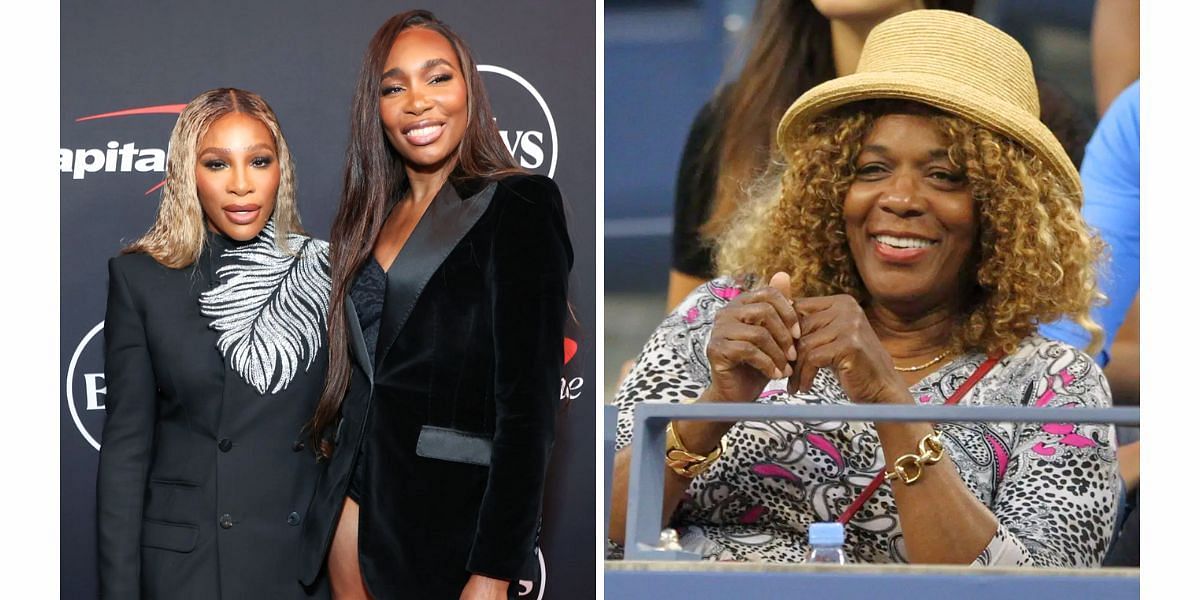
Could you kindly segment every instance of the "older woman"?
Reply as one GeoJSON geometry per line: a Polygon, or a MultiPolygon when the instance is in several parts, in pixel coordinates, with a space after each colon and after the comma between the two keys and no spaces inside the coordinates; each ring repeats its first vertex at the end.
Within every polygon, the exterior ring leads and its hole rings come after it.
{"type": "MultiPolygon", "coordinates": [[[[1038,120],[1037,95],[1029,59],[1017,42],[976,18],[946,11],[918,10],[887,20],[868,39],[857,73],[815,87],[796,101],[779,124],[778,142],[787,165],[775,191],[745,207],[722,242],[717,264],[725,276],[701,286],[657,329],[619,393],[618,446],[627,446],[636,402],[708,402],[930,404],[1057,407],[1110,405],[1108,384],[1089,356],[1036,335],[1036,324],[1066,314],[1100,337],[1086,313],[1097,296],[1092,266],[1099,250],[1081,220],[1078,174],[1053,136],[1038,120]]],[[[1117,483],[1110,426],[1008,423],[707,422],[679,421],[669,427],[664,513],[681,532],[683,545],[707,558],[793,562],[804,559],[809,525],[842,517],[849,561],[1058,565],[1098,565],[1112,535],[1117,483]],[[948,459],[917,469],[901,456],[942,449],[948,459]]],[[[623,539],[629,458],[625,448],[616,460],[611,538],[623,539]]]]}

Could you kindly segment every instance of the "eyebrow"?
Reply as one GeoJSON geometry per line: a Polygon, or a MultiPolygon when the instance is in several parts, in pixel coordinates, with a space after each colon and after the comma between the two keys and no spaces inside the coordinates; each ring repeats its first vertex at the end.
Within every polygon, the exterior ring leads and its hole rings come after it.
{"type": "MultiPolygon", "coordinates": [[[[453,65],[446,59],[438,57],[439,58],[432,58],[427,60],[419,67],[419,71],[425,71],[435,66],[442,65],[453,68],[453,65]]],[[[385,72],[381,75],[381,80],[393,77],[398,77],[404,74],[404,70],[398,67],[395,67],[385,72]]]]}
{"type": "MultiPolygon", "coordinates": [[[[206,153],[231,154],[232,150],[230,148],[208,147],[197,153],[197,155],[202,155],[206,153]]],[[[244,148],[245,151],[250,152],[261,150],[265,150],[273,152],[275,151],[270,145],[263,143],[259,143],[244,148]]]]}

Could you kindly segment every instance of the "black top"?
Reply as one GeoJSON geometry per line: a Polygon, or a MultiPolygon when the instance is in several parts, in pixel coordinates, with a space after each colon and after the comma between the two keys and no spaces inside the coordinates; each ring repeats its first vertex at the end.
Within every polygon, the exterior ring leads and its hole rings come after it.
{"type": "Polygon", "coordinates": [[[373,362],[375,354],[387,285],[387,274],[372,254],[360,269],[350,293],[351,298],[357,311],[361,328],[368,353],[373,362]]]}
{"type": "MultiPolygon", "coordinates": [[[[372,254],[360,269],[349,294],[357,312],[365,346],[369,357],[374,361],[387,287],[387,274],[372,254]]],[[[361,503],[367,482],[366,467],[367,460],[360,448],[347,494],[355,503],[361,503]]]]}
{"type": "MultiPolygon", "coordinates": [[[[306,238],[298,259],[248,266],[236,252],[262,251],[261,237],[244,244],[212,233],[197,264],[173,270],[144,254],[126,254],[109,260],[109,287],[105,326],[106,415],[97,482],[98,541],[101,598],[310,598],[297,580],[301,524],[322,467],[306,444],[304,426],[315,409],[326,371],[325,322],[329,288],[308,277],[327,268],[324,243],[306,238]],[[261,364],[234,351],[247,345],[231,344],[224,353],[218,346],[223,332],[214,311],[246,318],[255,349],[275,352],[272,373],[246,367],[261,364]],[[246,293],[236,279],[280,281],[280,287],[269,296],[246,293]],[[265,323],[282,316],[292,325],[311,325],[307,333],[286,332],[265,323]],[[287,302],[296,300],[308,310],[298,310],[287,302]]],[[[328,589],[316,589],[311,595],[328,598],[328,589]]]]}
{"type": "Polygon", "coordinates": [[[719,162],[719,146],[715,141],[721,139],[723,122],[718,107],[726,94],[719,94],[701,108],[694,120],[684,148],[677,177],[675,194],[674,225],[672,233],[672,269],[697,278],[710,279],[714,276],[712,248],[701,238],[699,230],[710,217],[716,188],[719,162]]]}
{"type": "MultiPolygon", "coordinates": [[[[716,277],[712,244],[701,237],[700,229],[711,216],[720,167],[720,150],[718,142],[723,134],[725,105],[729,88],[725,87],[701,108],[694,119],[682,154],[676,184],[672,241],[672,268],[681,273],[704,279],[716,277]]],[[[1037,82],[1042,111],[1041,119],[1063,145],[1076,168],[1080,166],[1086,144],[1095,126],[1095,121],[1058,87],[1039,78],[1037,82]]]]}

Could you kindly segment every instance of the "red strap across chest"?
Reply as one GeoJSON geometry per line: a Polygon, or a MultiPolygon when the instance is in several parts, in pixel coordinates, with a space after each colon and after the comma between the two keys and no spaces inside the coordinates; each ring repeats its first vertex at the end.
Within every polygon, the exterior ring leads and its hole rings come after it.
{"type": "MultiPolygon", "coordinates": [[[[974,385],[988,373],[997,363],[999,359],[995,357],[990,357],[979,365],[968,379],[957,389],[951,397],[946,400],[945,405],[955,405],[972,389],[974,385]]],[[[836,520],[845,526],[857,512],[873,495],[884,480],[887,468],[879,472],[868,486],[863,490],[848,508],[836,520]]]]}

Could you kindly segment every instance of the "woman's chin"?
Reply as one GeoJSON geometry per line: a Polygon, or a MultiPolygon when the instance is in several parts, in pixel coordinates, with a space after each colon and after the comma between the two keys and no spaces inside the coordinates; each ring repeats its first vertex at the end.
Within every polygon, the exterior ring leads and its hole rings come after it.
{"type": "Polygon", "coordinates": [[[248,224],[239,224],[223,220],[223,222],[214,223],[210,223],[210,228],[226,237],[239,242],[243,242],[251,240],[258,236],[265,227],[266,221],[260,222],[256,221],[248,224]]]}

